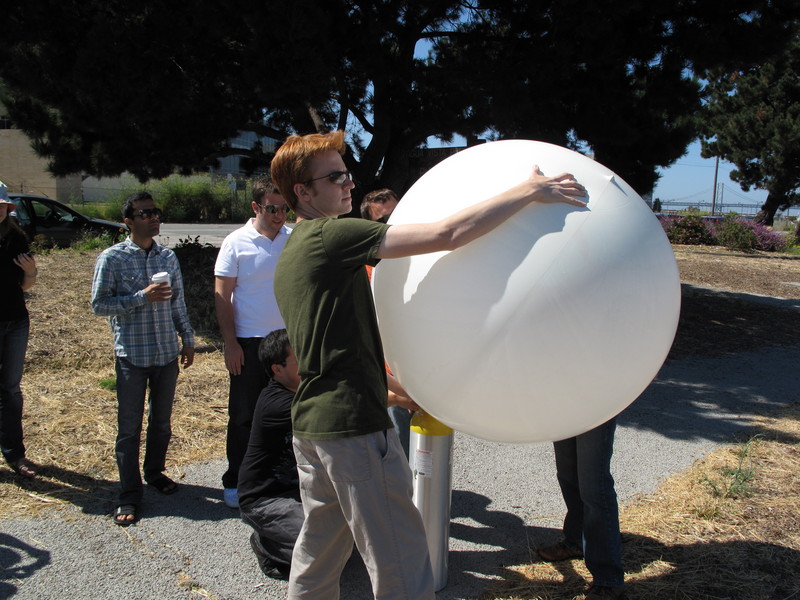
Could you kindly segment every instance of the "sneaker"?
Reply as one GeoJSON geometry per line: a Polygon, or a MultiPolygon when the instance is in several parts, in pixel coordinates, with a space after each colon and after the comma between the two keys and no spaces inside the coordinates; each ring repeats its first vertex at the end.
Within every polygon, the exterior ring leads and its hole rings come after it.
{"type": "Polygon", "coordinates": [[[238,488],[224,488],[223,492],[223,496],[225,504],[229,507],[236,510],[239,506],[238,495],[238,488]]]}
{"type": "Polygon", "coordinates": [[[289,580],[289,573],[288,568],[283,567],[270,559],[266,555],[262,548],[256,532],[253,532],[250,537],[250,544],[253,551],[256,555],[259,566],[263,573],[267,576],[274,579],[285,580],[289,580]]]}
{"type": "Polygon", "coordinates": [[[583,558],[583,554],[582,550],[569,544],[565,540],[555,544],[538,548],[538,554],[544,561],[551,562],[558,562],[578,558],[583,558]]]}
{"type": "Polygon", "coordinates": [[[624,586],[606,586],[592,585],[585,597],[586,600],[622,599],[625,598],[624,586]]]}

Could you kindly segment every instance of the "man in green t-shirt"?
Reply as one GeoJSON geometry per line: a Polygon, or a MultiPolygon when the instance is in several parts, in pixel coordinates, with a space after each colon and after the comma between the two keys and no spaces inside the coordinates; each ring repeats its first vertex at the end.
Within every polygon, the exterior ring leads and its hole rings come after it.
{"type": "Polygon", "coordinates": [[[460,211],[436,223],[391,226],[362,219],[336,219],[351,210],[353,181],[343,162],[344,132],[289,137],[271,162],[271,176],[289,206],[301,217],[285,247],[276,268],[274,290],[298,363],[301,380],[292,407],[295,452],[306,519],[294,550],[289,587],[289,599],[338,598],[339,577],[355,543],[369,571],[375,596],[384,599],[434,599],[434,590],[426,538],[420,515],[412,502],[411,472],[387,412],[387,384],[383,352],[365,265],[374,266],[379,260],[456,249],[492,230],[531,202],[562,202],[582,207],[585,190],[570,174],[547,178],[535,167],[527,180],[494,197],[460,211]]]}

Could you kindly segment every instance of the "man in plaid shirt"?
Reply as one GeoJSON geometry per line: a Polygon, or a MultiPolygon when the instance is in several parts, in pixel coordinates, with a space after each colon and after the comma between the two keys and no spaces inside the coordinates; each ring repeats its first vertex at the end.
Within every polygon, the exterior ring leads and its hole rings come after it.
{"type": "Polygon", "coordinates": [[[97,259],[92,286],[92,309],[96,315],[108,316],[114,337],[118,408],[118,432],[115,448],[121,487],[118,504],[113,515],[116,524],[126,526],[136,521],[143,492],[142,476],[139,470],[139,450],[146,391],[150,387],[149,413],[144,464],[144,479],[160,493],[168,495],[177,491],[177,484],[164,474],[166,453],[171,435],[170,421],[177,377],[179,372],[178,356],[185,369],[192,365],[194,354],[194,335],[185,306],[181,270],[174,252],[159,245],[153,238],[159,234],[161,213],[150,194],[141,191],[126,198],[122,208],[123,220],[130,230],[130,236],[124,241],[105,250],[97,259]],[[151,283],[152,275],[163,272],[170,273],[171,283],[151,283]],[[178,342],[178,335],[182,340],[182,348],[178,342]]]}

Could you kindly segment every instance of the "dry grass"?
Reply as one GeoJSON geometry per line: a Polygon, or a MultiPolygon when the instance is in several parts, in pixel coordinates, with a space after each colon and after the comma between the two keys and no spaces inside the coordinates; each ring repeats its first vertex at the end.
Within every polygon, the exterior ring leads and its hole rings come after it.
{"type": "MultiPolygon", "coordinates": [[[[8,469],[0,469],[0,516],[34,516],[44,510],[66,504],[83,504],[92,495],[110,496],[116,484],[116,467],[113,450],[116,433],[116,393],[100,386],[104,380],[114,382],[114,368],[112,338],[107,319],[94,316],[89,305],[93,267],[97,253],[66,250],[37,256],[40,276],[28,299],[32,328],[22,388],[25,398],[25,441],[29,457],[45,468],[44,476],[21,487],[8,469]]],[[[173,416],[173,435],[167,465],[171,476],[181,478],[181,464],[224,456],[228,381],[221,354],[213,345],[200,338],[194,365],[180,374],[173,416]]]]}
{"type": "MultiPolygon", "coordinates": [[[[785,435],[769,440],[756,436],[745,443],[726,447],[697,462],[688,470],[667,480],[656,493],[636,500],[622,510],[620,517],[623,540],[623,561],[626,572],[626,591],[628,599],[671,600],[741,599],[746,600],[788,599],[800,597],[800,517],[797,510],[800,502],[800,403],[795,403],[783,416],[764,423],[770,427],[778,426],[785,435]]],[[[505,577],[484,598],[539,600],[582,598],[591,576],[581,559],[554,564],[539,562],[510,568],[505,577]]]]}

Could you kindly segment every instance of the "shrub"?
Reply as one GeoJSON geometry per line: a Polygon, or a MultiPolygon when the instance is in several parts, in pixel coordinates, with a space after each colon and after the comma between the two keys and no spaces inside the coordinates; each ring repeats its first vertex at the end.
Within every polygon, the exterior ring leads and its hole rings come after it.
{"type": "Polygon", "coordinates": [[[37,254],[46,254],[55,248],[55,245],[53,240],[43,234],[36,234],[30,244],[30,251],[37,254]]]}
{"type": "Polygon", "coordinates": [[[173,249],[179,260],[184,281],[184,292],[187,309],[192,326],[198,334],[208,338],[218,340],[219,336],[214,304],[214,278],[213,274],[214,266],[219,249],[209,244],[201,244],[198,237],[181,239],[173,249]]]}
{"type": "Polygon", "coordinates": [[[763,225],[744,219],[735,215],[728,215],[723,222],[716,227],[716,236],[719,244],[729,249],[747,252],[753,252],[758,250],[772,252],[785,250],[790,245],[785,236],[775,232],[763,225]]]}
{"type": "Polygon", "coordinates": [[[681,217],[673,216],[659,218],[669,240],[671,243],[688,245],[715,245],[717,242],[711,230],[699,215],[689,215],[681,217]]]}
{"type": "Polygon", "coordinates": [[[222,205],[217,199],[212,188],[210,180],[204,177],[186,177],[172,176],[148,186],[148,191],[156,198],[156,203],[164,212],[166,219],[175,222],[219,222],[222,205]]]}
{"type": "Polygon", "coordinates": [[[786,250],[791,245],[791,240],[784,235],[771,229],[764,225],[759,223],[747,222],[751,225],[758,239],[757,249],[764,251],[779,252],[786,250]]]}
{"type": "Polygon", "coordinates": [[[116,243],[113,235],[109,232],[100,233],[84,230],[79,238],[73,241],[70,246],[77,250],[83,251],[102,250],[116,243]]]}
{"type": "Polygon", "coordinates": [[[122,203],[122,199],[117,198],[116,200],[107,202],[93,202],[75,203],[71,206],[86,216],[118,222],[122,221],[121,209],[122,203]]]}
{"type": "MultiPolygon", "coordinates": [[[[206,175],[186,176],[173,175],[164,179],[151,181],[144,185],[140,184],[131,185],[121,190],[110,202],[120,207],[125,197],[139,191],[146,191],[153,195],[157,206],[164,211],[164,220],[171,222],[240,222],[252,216],[251,203],[251,184],[247,182],[243,189],[232,192],[227,181],[220,179],[215,180],[206,175]]],[[[111,220],[119,220],[118,216],[111,220]]]]}

